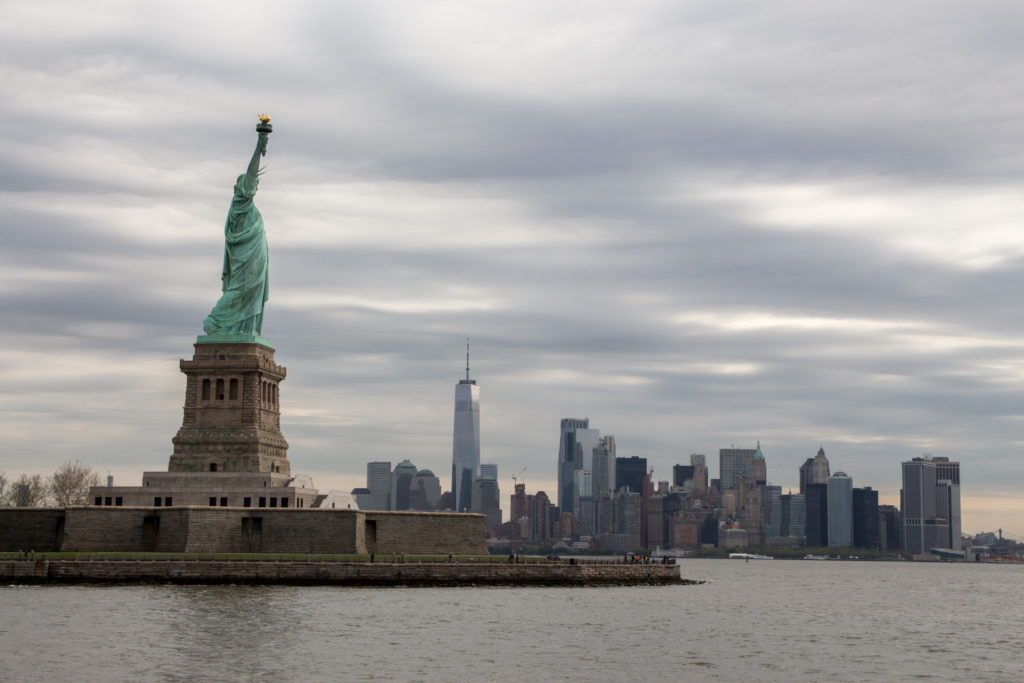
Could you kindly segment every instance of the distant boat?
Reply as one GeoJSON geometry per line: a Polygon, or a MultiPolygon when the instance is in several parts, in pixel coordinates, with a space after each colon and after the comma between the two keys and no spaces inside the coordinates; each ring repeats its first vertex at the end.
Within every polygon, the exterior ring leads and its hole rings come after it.
{"type": "Polygon", "coordinates": [[[806,554],[803,559],[808,560],[827,560],[832,559],[827,555],[818,555],[806,554]]]}
{"type": "Polygon", "coordinates": [[[770,556],[758,554],[740,553],[730,553],[729,556],[730,559],[759,560],[770,560],[775,558],[770,556]]]}

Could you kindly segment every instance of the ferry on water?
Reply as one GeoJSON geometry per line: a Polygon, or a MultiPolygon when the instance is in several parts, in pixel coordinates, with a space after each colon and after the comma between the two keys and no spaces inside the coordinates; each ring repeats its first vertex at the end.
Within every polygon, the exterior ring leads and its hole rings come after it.
{"type": "Polygon", "coordinates": [[[729,556],[730,559],[759,560],[770,560],[775,558],[769,556],[760,554],[740,553],[730,553],[729,556]]]}

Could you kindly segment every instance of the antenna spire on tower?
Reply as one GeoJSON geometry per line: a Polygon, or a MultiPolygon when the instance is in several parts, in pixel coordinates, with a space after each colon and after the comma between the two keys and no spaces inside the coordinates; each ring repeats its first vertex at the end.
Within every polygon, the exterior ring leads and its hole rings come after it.
{"type": "Polygon", "coordinates": [[[466,379],[467,383],[470,379],[469,362],[469,338],[467,338],[466,351],[466,379]]]}

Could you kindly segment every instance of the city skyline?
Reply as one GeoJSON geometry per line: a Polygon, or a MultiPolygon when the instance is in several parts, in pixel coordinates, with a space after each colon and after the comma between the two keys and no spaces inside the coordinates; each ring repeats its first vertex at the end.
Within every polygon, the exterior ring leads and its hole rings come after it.
{"type": "Polygon", "coordinates": [[[410,460],[447,480],[452,456],[451,383],[459,373],[462,340],[473,338],[475,375],[487,389],[481,420],[481,460],[498,465],[504,506],[515,474],[556,500],[557,424],[565,416],[584,416],[615,440],[619,457],[644,457],[663,481],[692,454],[763,445],[770,483],[797,491],[799,467],[823,444],[833,466],[898,506],[900,463],[928,453],[962,463],[962,530],[1024,532],[1022,434],[1024,320],[1013,296],[1024,284],[1024,86],[1015,75],[1024,50],[1008,27],[1021,24],[1024,8],[836,3],[785,2],[767,9],[704,3],[575,4],[447,5],[441,13],[413,3],[366,6],[178,3],[128,12],[120,4],[36,6],[15,1],[0,32],[4,267],[0,272],[0,424],[6,437],[0,468],[11,479],[77,459],[125,484],[166,465],[182,413],[179,359],[188,358],[220,284],[224,216],[239,156],[251,147],[257,110],[274,115],[273,151],[259,183],[273,285],[262,328],[289,376],[280,393],[281,424],[295,472],[308,473],[322,490],[362,487],[367,462],[410,460]]]}

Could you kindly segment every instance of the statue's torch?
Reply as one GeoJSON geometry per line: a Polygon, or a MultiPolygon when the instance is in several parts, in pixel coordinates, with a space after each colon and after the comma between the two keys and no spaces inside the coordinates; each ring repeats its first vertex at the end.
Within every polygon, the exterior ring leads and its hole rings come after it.
{"type": "Polygon", "coordinates": [[[270,122],[271,118],[268,114],[258,114],[260,122],[257,126],[256,129],[258,133],[266,133],[268,134],[272,132],[272,126],[270,122]]]}

